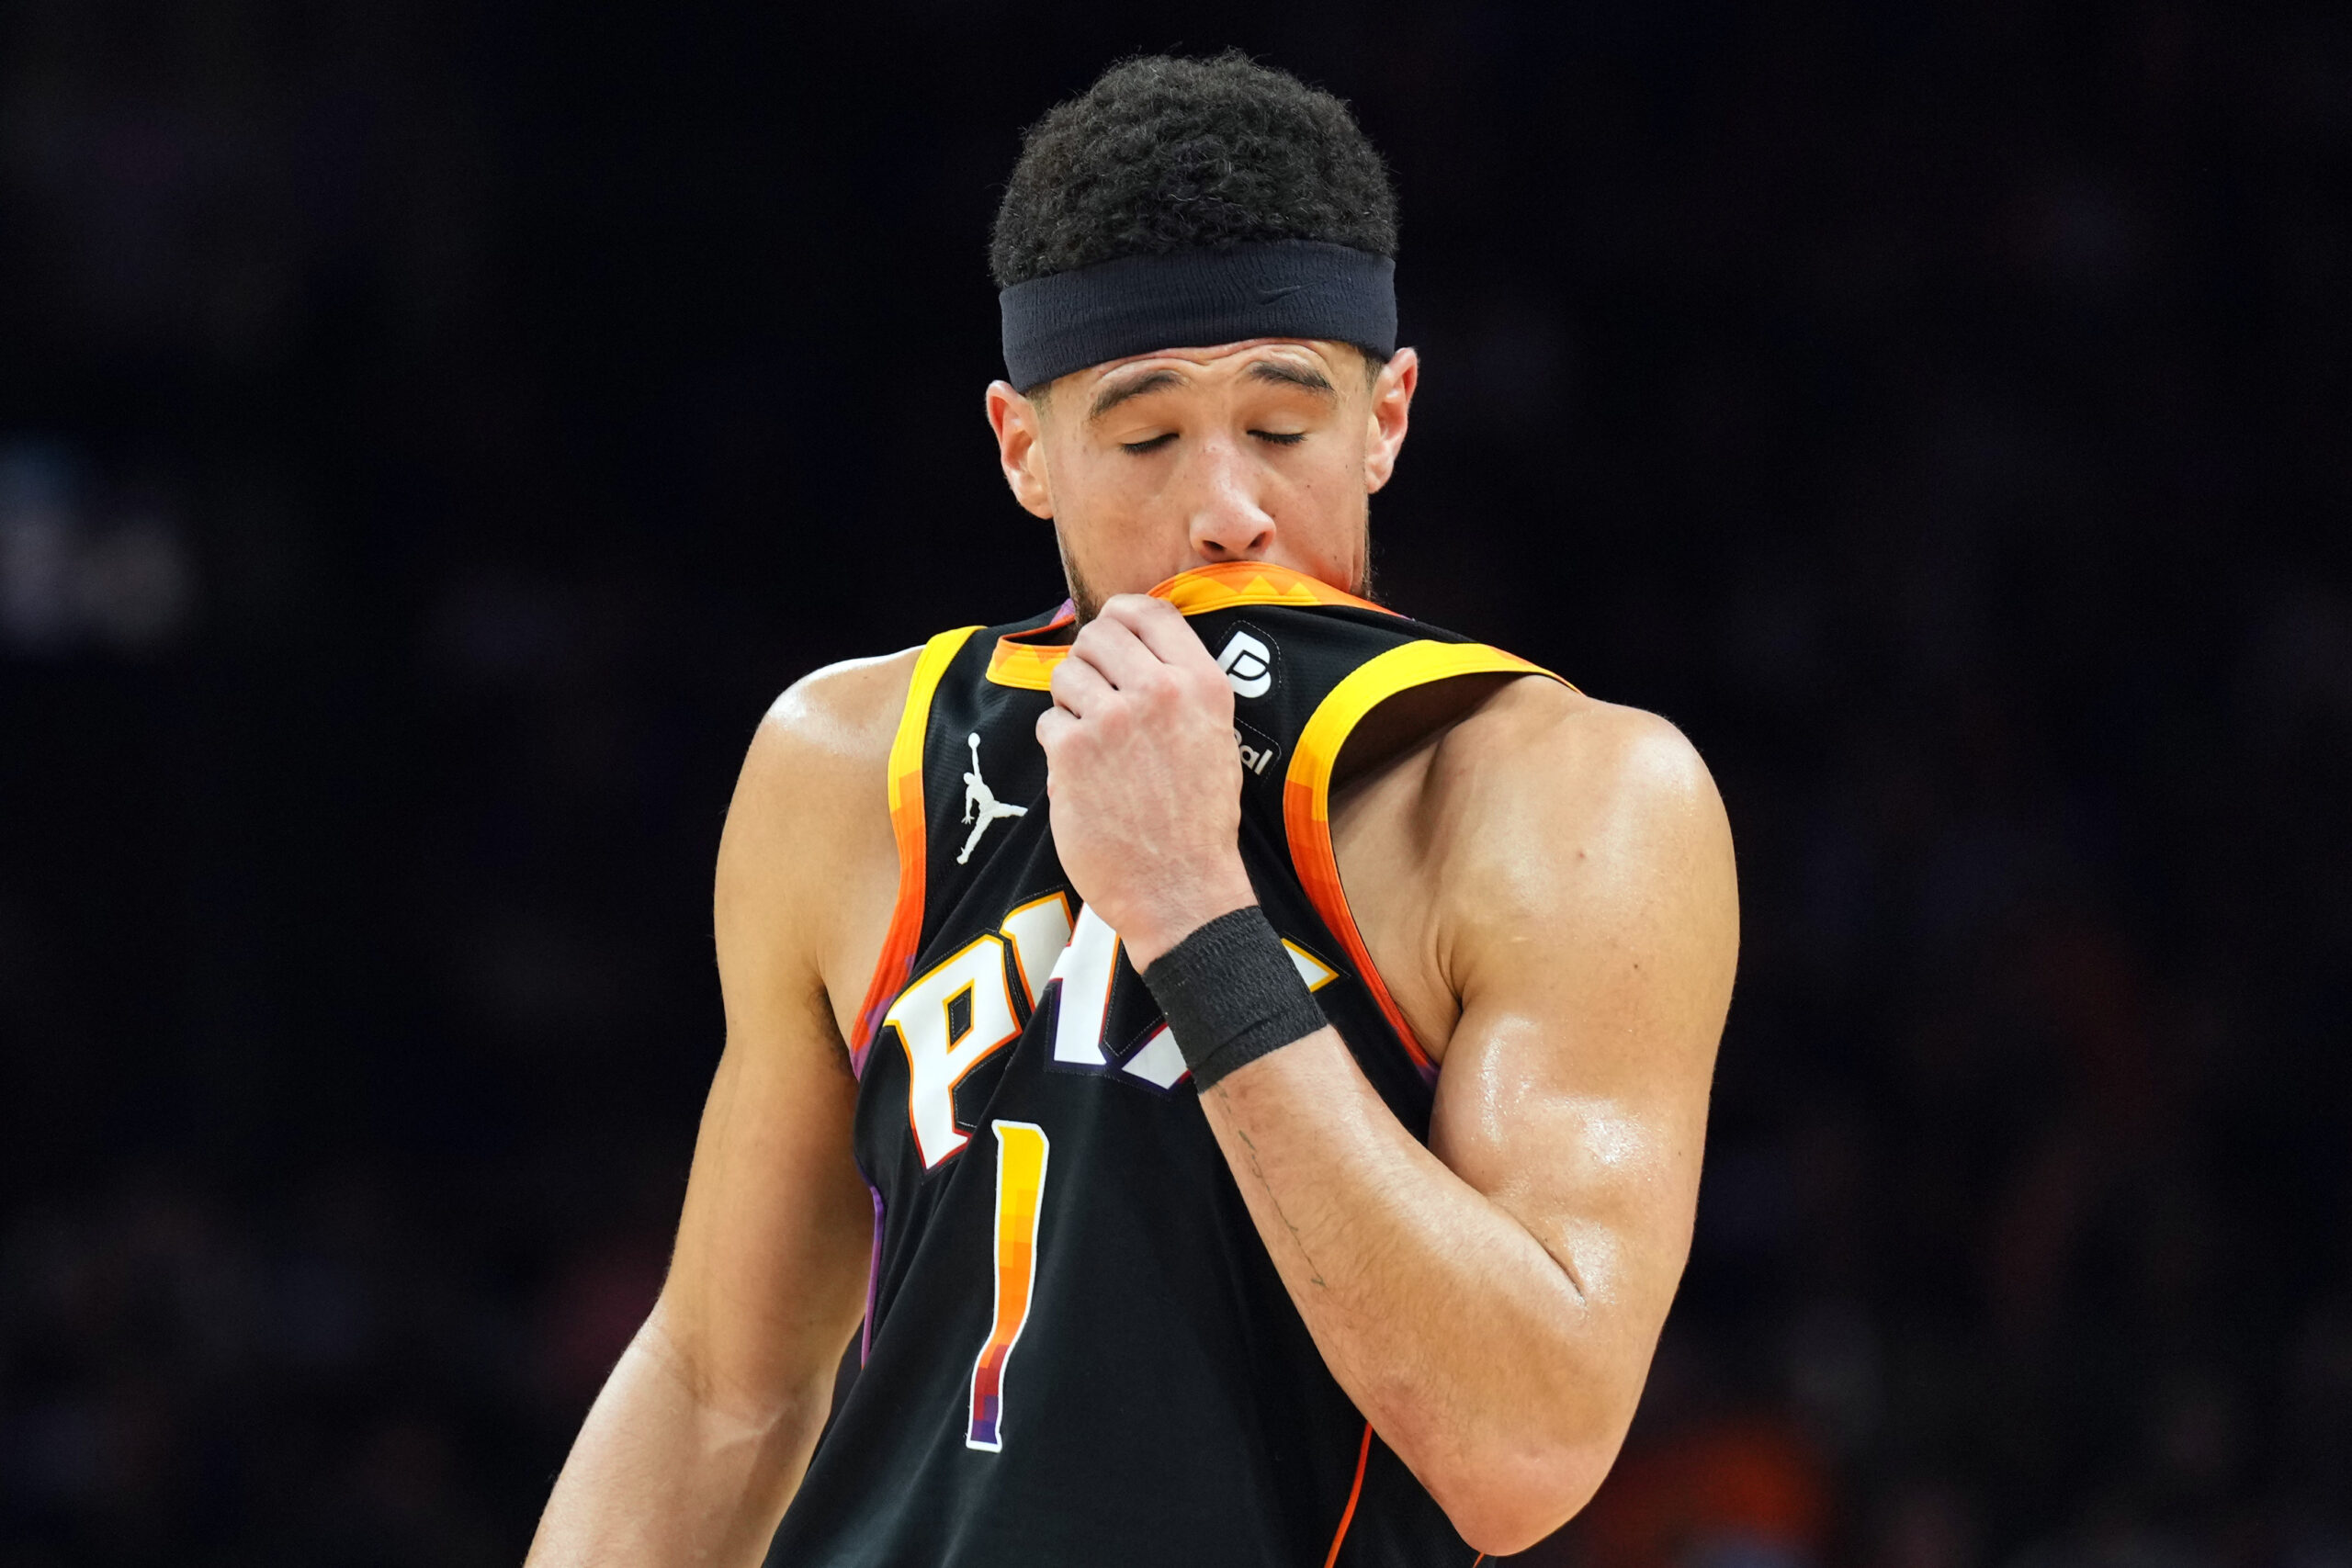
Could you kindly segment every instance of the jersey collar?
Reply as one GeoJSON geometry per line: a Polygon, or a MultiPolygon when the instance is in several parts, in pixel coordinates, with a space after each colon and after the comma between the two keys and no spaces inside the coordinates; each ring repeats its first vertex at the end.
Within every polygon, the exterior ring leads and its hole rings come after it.
{"type": "MultiPolygon", "coordinates": [[[[1307,608],[1340,606],[1398,614],[1291,569],[1261,561],[1236,561],[1203,566],[1171,577],[1150,590],[1150,596],[1171,603],[1187,617],[1226,609],[1269,604],[1307,608]]],[[[1076,619],[1074,606],[1068,602],[1045,626],[999,637],[985,675],[992,684],[1025,690],[1047,690],[1053,671],[1069,652],[1067,631],[1076,619]]]]}

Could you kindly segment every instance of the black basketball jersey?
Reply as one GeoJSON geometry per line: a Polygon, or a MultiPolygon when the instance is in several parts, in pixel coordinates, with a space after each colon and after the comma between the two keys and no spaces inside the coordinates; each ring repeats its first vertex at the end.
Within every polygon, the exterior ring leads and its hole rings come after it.
{"type": "MultiPolygon", "coordinates": [[[[793,1568],[1305,1568],[1382,1564],[1469,1566],[1477,1556],[1331,1378],[1264,1248],[1154,1002],[1107,926],[1081,906],[1057,862],[1047,817],[1046,761],[1033,732],[1073,618],[1067,608],[1012,626],[944,633],[921,652],[889,762],[889,800],[902,872],[896,912],[857,1026],[854,1153],[874,1194],[876,1228],[861,1371],[781,1527],[771,1561],[793,1568]]],[[[1189,571],[1153,591],[1184,612],[1233,684],[1244,782],[1239,850],[1263,909],[1364,1074],[1407,1128],[1425,1139],[1435,1074],[1368,957],[1339,882],[1327,818],[1331,770],[1357,720],[1400,691],[1463,675],[1535,671],[1525,660],[1389,613],[1286,570],[1248,562],[1189,571]]]]}

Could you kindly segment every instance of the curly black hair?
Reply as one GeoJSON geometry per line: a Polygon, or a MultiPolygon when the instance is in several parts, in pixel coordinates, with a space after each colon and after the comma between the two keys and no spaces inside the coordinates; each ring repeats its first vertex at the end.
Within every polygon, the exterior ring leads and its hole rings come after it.
{"type": "Polygon", "coordinates": [[[1208,60],[1148,55],[1109,68],[1086,92],[1056,107],[1029,130],[994,225],[989,267],[1000,288],[1115,258],[1240,243],[1299,240],[1328,242],[1393,258],[1397,247],[1396,196],[1383,162],[1341,100],[1233,50],[1208,60]]]}

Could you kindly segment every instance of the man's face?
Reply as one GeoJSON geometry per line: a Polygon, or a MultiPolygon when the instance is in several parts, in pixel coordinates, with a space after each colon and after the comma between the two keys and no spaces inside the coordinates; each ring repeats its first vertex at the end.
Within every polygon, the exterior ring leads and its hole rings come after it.
{"type": "Polygon", "coordinates": [[[1060,378],[1033,399],[999,380],[989,389],[988,405],[1008,484],[1025,509],[1054,521],[1066,570],[1082,617],[1112,594],[1141,592],[1197,566],[1238,560],[1270,560],[1342,589],[1360,590],[1366,581],[1368,496],[1386,484],[1404,437],[1419,366],[1413,349],[1402,349],[1372,377],[1357,348],[1326,341],[1261,339],[1209,348],[1169,350],[1110,363],[1060,378]]]}

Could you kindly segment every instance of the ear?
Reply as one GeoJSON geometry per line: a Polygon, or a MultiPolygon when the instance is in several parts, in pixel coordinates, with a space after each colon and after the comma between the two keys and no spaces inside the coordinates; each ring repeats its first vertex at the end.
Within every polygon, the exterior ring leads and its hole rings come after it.
{"type": "Polygon", "coordinates": [[[1367,444],[1364,460],[1364,480],[1367,493],[1377,492],[1388,482],[1408,431],[1410,404],[1418,384],[1418,354],[1412,347],[1400,348],[1379,371],[1373,384],[1367,444]]]}
{"type": "Polygon", "coordinates": [[[1044,454],[1041,409],[1002,379],[991,382],[986,393],[987,414],[999,446],[1001,467],[1012,495],[1023,507],[1040,518],[1052,519],[1054,512],[1044,454]]]}

